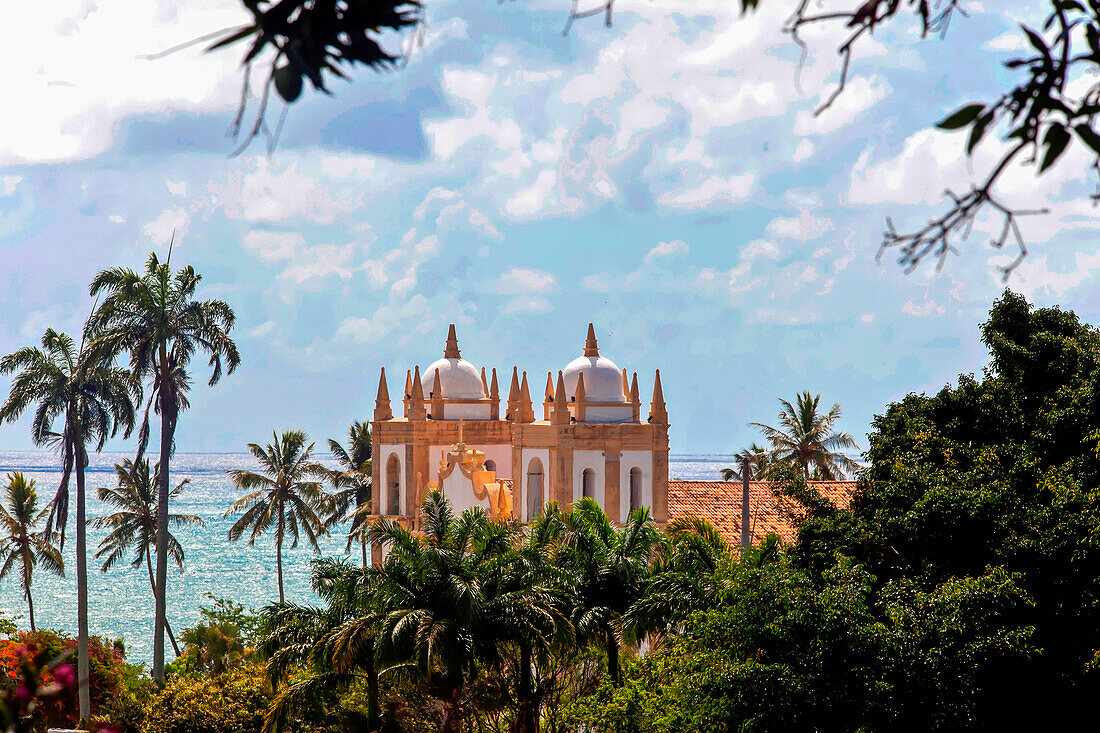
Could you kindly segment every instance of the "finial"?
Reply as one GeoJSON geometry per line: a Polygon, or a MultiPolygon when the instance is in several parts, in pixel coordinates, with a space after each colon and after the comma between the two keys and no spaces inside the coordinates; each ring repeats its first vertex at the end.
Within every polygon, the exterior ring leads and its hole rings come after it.
{"type": "Polygon", "coordinates": [[[495,420],[499,420],[500,404],[500,399],[496,369],[493,367],[491,374],[491,380],[489,394],[491,405],[491,419],[495,420]]]}
{"type": "Polygon", "coordinates": [[[630,388],[627,373],[627,371],[624,367],[622,370],[622,386],[624,398],[629,399],[630,393],[630,388]]]}
{"type": "Polygon", "coordinates": [[[519,402],[520,422],[528,423],[534,421],[534,416],[526,372],[524,371],[522,377],[519,402]]]}
{"type": "Polygon", "coordinates": [[[632,418],[635,423],[640,422],[640,400],[638,384],[637,372],[634,372],[632,381],[629,392],[629,401],[632,407],[632,418]]]}
{"type": "Polygon", "coordinates": [[[483,365],[481,369],[481,378],[483,389],[483,397],[489,397],[489,386],[486,377],[486,371],[483,365]]]}
{"type": "Polygon", "coordinates": [[[406,418],[410,416],[410,404],[412,389],[412,371],[407,369],[403,398],[402,402],[403,402],[404,415],[406,418]]]}
{"type": "Polygon", "coordinates": [[[577,422],[584,422],[586,418],[586,394],[585,390],[583,372],[578,375],[578,380],[575,392],[575,416],[577,422]]]}
{"type": "Polygon", "coordinates": [[[461,358],[456,335],[455,325],[452,322],[449,326],[448,335],[444,354],[444,358],[461,358]]]}
{"type": "Polygon", "coordinates": [[[410,399],[410,403],[409,418],[413,420],[423,420],[426,416],[423,389],[418,365],[417,365],[412,376],[412,387],[410,399]]]}
{"type": "Polygon", "coordinates": [[[549,421],[554,399],[554,388],[552,376],[552,372],[548,371],[546,386],[544,392],[544,400],[543,404],[544,412],[544,420],[549,421]]]}
{"type": "Polygon", "coordinates": [[[554,425],[568,425],[570,422],[570,416],[562,371],[559,370],[557,378],[554,400],[554,405],[551,414],[551,423],[554,425]]]}
{"type": "Polygon", "coordinates": [[[519,420],[518,408],[519,402],[520,389],[519,385],[518,368],[514,366],[511,380],[506,417],[514,422],[519,420]]]}
{"type": "Polygon", "coordinates": [[[391,409],[385,372],[385,368],[382,366],[376,400],[376,406],[374,412],[374,421],[380,421],[391,420],[393,416],[391,409]]]}
{"type": "Polygon", "coordinates": [[[431,412],[433,419],[438,420],[444,419],[444,412],[445,408],[443,400],[439,368],[436,368],[434,372],[433,384],[431,398],[431,412]]]}
{"type": "Polygon", "coordinates": [[[599,357],[599,351],[597,342],[594,331],[594,324],[589,322],[587,337],[583,355],[587,357],[599,357]]]}
{"type": "Polygon", "coordinates": [[[668,425],[668,415],[664,400],[659,368],[656,371],[651,409],[649,417],[649,422],[653,424],[668,425]]]}

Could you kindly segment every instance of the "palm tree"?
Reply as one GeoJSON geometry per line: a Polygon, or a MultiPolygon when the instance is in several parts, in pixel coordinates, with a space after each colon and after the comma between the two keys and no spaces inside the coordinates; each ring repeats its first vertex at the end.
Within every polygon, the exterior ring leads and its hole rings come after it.
{"type": "Polygon", "coordinates": [[[377,628],[378,656],[384,659],[402,660],[415,670],[441,700],[445,711],[440,733],[461,733],[464,719],[463,698],[465,684],[481,666],[491,667],[499,663],[499,644],[505,631],[501,606],[518,600],[504,598],[492,581],[501,575],[515,541],[516,527],[491,521],[480,508],[468,509],[456,517],[448,501],[437,491],[430,492],[423,505],[424,521],[421,534],[415,535],[392,519],[382,519],[368,530],[370,541],[390,549],[383,564],[366,570],[381,619],[377,628]]]}
{"type": "Polygon", "coordinates": [[[823,415],[819,413],[820,395],[812,395],[808,390],[798,394],[795,405],[780,398],[781,409],[778,416],[780,428],[773,427],[759,423],[749,424],[761,430],[771,446],[775,461],[796,466],[807,480],[813,477],[825,480],[835,480],[858,470],[860,466],[840,450],[846,449],[854,450],[859,448],[850,434],[835,431],[834,427],[841,415],[840,404],[835,404],[829,412],[823,415]]]}
{"type": "Polygon", "coordinates": [[[773,462],[772,454],[754,441],[749,447],[734,455],[735,466],[721,469],[720,473],[724,481],[742,481],[742,468],[745,461],[749,461],[752,479],[757,480],[765,480],[773,462]]]}
{"type": "MultiPolygon", "coordinates": [[[[151,560],[151,548],[156,544],[157,514],[155,488],[159,480],[159,464],[151,476],[149,461],[145,458],[138,464],[126,458],[121,464],[115,464],[117,488],[98,488],[99,500],[120,510],[112,514],[90,520],[93,526],[109,528],[110,532],[101,542],[95,558],[106,557],[101,567],[101,572],[106,572],[129,552],[134,552],[131,566],[137,568],[144,562],[147,568],[151,588],[155,596],[156,590],[151,560]]],[[[185,514],[169,514],[169,527],[182,527],[203,524],[201,517],[185,514]]],[[[182,573],[185,552],[175,536],[169,533],[168,552],[182,573]]],[[[170,626],[166,620],[166,630],[178,658],[180,651],[170,626]]],[[[187,478],[170,491],[170,499],[176,497],[189,482],[187,478]]]]}
{"type": "Polygon", "coordinates": [[[361,544],[363,568],[368,565],[366,536],[367,516],[370,512],[372,483],[371,454],[372,449],[369,423],[355,421],[349,429],[347,449],[334,439],[328,439],[330,450],[339,468],[328,472],[328,476],[336,491],[328,496],[324,508],[326,530],[348,518],[352,519],[345,552],[349,552],[353,542],[357,541],[361,544]]]}
{"type": "Polygon", "coordinates": [[[289,728],[294,714],[304,707],[313,705],[321,694],[344,690],[358,678],[366,677],[368,700],[366,719],[361,722],[365,731],[377,731],[379,726],[378,689],[380,662],[377,651],[376,636],[380,619],[372,593],[369,575],[342,559],[322,558],[312,562],[311,585],[325,606],[304,606],[287,603],[268,605],[262,611],[264,633],[260,651],[265,660],[266,671],[275,695],[265,715],[264,730],[270,733],[281,733],[289,728]]]}
{"type": "Polygon", "coordinates": [[[279,603],[285,602],[282,565],[282,546],[288,533],[292,539],[291,549],[296,548],[301,534],[305,536],[316,552],[321,552],[317,540],[326,531],[317,513],[325,499],[322,482],[313,479],[327,477],[327,468],[310,459],[314,444],[305,445],[306,435],[303,431],[285,431],[281,438],[273,432],[274,443],[263,448],[253,443],[248,444],[248,449],[260,464],[263,473],[234,469],[226,472],[234,486],[249,493],[237,500],[224,515],[244,512],[227,533],[230,541],[237,541],[250,529],[249,544],[253,544],[258,537],[274,527],[277,560],[279,603]]]}
{"type": "Polygon", "coordinates": [[[189,406],[187,395],[191,385],[190,362],[197,350],[207,353],[211,374],[208,384],[212,386],[221,378],[224,363],[228,374],[235,370],[240,360],[236,346],[228,334],[236,321],[232,309],[221,300],[196,301],[194,295],[201,278],[190,265],[173,273],[170,267],[171,248],[168,261],[161,263],[155,253],[151,254],[142,275],[121,267],[100,271],[93,280],[89,290],[93,296],[105,295],[104,300],[88,321],[86,331],[96,345],[113,355],[128,353],[131,370],[136,377],[150,382],[151,392],[144,411],[135,463],[140,463],[149,439],[149,411],[152,406],[160,416],[158,506],[153,677],[159,684],[164,682],[164,634],[166,623],[170,462],[180,412],[189,406]]]}
{"type": "Polygon", "coordinates": [[[650,556],[659,539],[657,531],[647,509],[643,507],[632,512],[623,528],[616,528],[594,499],[582,498],[565,517],[565,533],[559,558],[573,580],[575,599],[572,621],[578,633],[592,642],[603,645],[606,649],[609,675],[615,687],[621,684],[619,649],[623,639],[622,616],[643,594],[650,571],[650,556]]]}
{"type": "Polygon", "coordinates": [[[28,604],[31,632],[36,631],[31,587],[33,570],[39,564],[47,571],[59,576],[64,577],[63,562],[60,551],[53,545],[51,534],[44,531],[35,531],[35,527],[49,512],[49,507],[39,510],[34,479],[28,479],[20,472],[10,474],[4,494],[5,505],[0,506],[0,581],[18,565],[25,598],[28,604]]]}
{"type": "Polygon", "coordinates": [[[62,477],[51,506],[46,531],[50,536],[57,527],[63,549],[69,506],[69,478],[75,470],[77,485],[76,527],[77,541],[78,633],[78,693],[80,718],[86,720],[90,715],[88,640],[86,540],[85,529],[85,469],[88,464],[87,447],[91,442],[97,451],[122,428],[127,437],[134,425],[134,401],[140,398],[140,383],[126,370],[113,367],[110,353],[99,349],[78,347],[70,336],[47,328],[41,340],[41,348],[24,347],[0,359],[0,374],[17,373],[12,380],[8,398],[0,408],[0,422],[14,422],[30,405],[35,404],[31,438],[36,445],[49,445],[59,450],[62,458],[62,477]],[[52,425],[59,416],[63,418],[61,432],[55,432],[52,425]]]}

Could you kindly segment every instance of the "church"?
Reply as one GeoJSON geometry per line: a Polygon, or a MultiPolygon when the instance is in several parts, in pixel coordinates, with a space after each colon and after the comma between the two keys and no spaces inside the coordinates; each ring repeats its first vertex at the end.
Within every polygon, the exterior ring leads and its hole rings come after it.
{"type": "MultiPolygon", "coordinates": [[[[643,410],[637,373],[630,374],[601,353],[593,324],[589,324],[582,352],[555,374],[547,372],[540,417],[536,417],[527,371],[512,367],[506,399],[502,399],[497,371],[476,366],[462,357],[454,324],[450,325],[442,357],[422,369],[417,365],[406,371],[399,418],[394,413],[385,368],[381,370],[372,423],[372,483],[376,490],[374,516],[395,519],[414,529],[419,526],[421,505],[429,491],[440,490],[458,511],[478,505],[494,518],[531,521],[550,500],[565,508],[585,496],[594,499],[614,522],[624,523],[633,509],[647,507],[658,526],[681,517],[700,516],[712,522],[729,543],[736,545],[742,534],[741,485],[718,481],[669,481],[669,418],[658,369],[653,376],[651,399],[643,410]]],[[[751,482],[748,535],[753,542],[773,532],[790,541],[795,531],[790,512],[765,482],[751,482]]],[[[847,505],[855,488],[854,481],[812,482],[816,489],[839,506],[847,505]]],[[[381,562],[383,549],[375,546],[373,562],[381,562]]]]}
{"type": "Polygon", "coordinates": [[[429,490],[440,489],[458,511],[478,505],[493,517],[530,521],[549,500],[566,506],[584,497],[593,497],[612,519],[623,523],[631,510],[645,505],[659,524],[668,521],[669,421],[658,370],[653,377],[652,397],[643,410],[637,373],[630,375],[601,353],[592,323],[589,327],[582,353],[555,374],[547,373],[540,416],[536,416],[527,372],[513,366],[506,399],[502,399],[497,371],[479,368],[462,357],[454,324],[450,325],[442,357],[421,370],[419,364],[405,374],[400,417],[394,415],[385,369],[381,372],[372,424],[373,485],[382,489],[376,495],[377,515],[402,519],[415,527],[420,505],[429,490]]]}

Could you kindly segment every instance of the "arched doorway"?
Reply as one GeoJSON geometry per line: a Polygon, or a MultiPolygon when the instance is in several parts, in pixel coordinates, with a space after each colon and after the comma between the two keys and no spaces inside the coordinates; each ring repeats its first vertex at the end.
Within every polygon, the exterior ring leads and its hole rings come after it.
{"type": "Polygon", "coordinates": [[[629,477],[629,511],[632,512],[642,507],[642,480],[643,482],[642,472],[640,468],[635,467],[630,470],[629,477]]]}
{"type": "Polygon", "coordinates": [[[394,516],[400,515],[400,462],[396,455],[391,454],[386,467],[386,503],[385,512],[387,515],[394,516]]]}
{"type": "Polygon", "coordinates": [[[526,484],[527,492],[527,515],[529,521],[540,515],[544,504],[543,483],[544,476],[542,462],[536,458],[531,460],[528,467],[526,484]]]}
{"type": "Polygon", "coordinates": [[[590,468],[585,468],[582,473],[582,497],[596,499],[596,490],[595,486],[596,480],[595,471],[590,468]]]}

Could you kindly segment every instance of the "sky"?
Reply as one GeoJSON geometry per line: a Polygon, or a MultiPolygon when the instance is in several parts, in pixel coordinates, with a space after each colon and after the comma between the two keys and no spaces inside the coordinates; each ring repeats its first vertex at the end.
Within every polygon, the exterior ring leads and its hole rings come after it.
{"type": "MultiPolygon", "coordinates": [[[[428,0],[422,34],[388,41],[412,49],[407,65],[381,74],[363,70],[331,84],[332,96],[307,91],[288,111],[279,144],[270,155],[261,140],[236,157],[229,129],[241,93],[240,49],[209,55],[194,47],[153,61],[145,56],[245,20],[237,0],[60,0],[23,7],[19,29],[0,48],[6,87],[0,123],[0,354],[37,342],[47,326],[77,334],[92,305],[87,286],[98,269],[141,266],[154,249],[164,257],[174,230],[173,264],[192,264],[203,277],[198,297],[223,299],[234,308],[242,366],[211,389],[201,358],[194,363],[195,388],[176,437],[178,451],[239,451],[286,428],[305,428],[315,439],[344,436],[350,422],[371,417],[381,365],[391,374],[390,394],[400,394],[405,369],[441,357],[448,323],[456,324],[463,356],[478,366],[527,369],[538,393],[546,376],[582,353],[587,324],[594,321],[603,354],[639,376],[644,401],[660,368],[675,453],[730,453],[761,437],[748,422],[774,423],[780,399],[808,389],[844,409],[840,424],[864,448],[873,417],[908,392],[932,392],[987,363],[978,327],[1005,286],[996,267],[1014,256],[987,246],[996,222],[985,220],[940,273],[927,266],[907,276],[888,255],[875,260],[886,217],[908,230],[943,212],[943,189],[964,190],[987,170],[997,144],[966,160],[963,135],[935,132],[931,126],[965,102],[993,97],[1007,78],[999,63],[1022,47],[1018,23],[1038,24],[1040,3],[970,3],[944,39],[920,39],[913,20],[903,19],[859,49],[847,89],[829,111],[813,114],[837,82],[836,29],[811,34],[807,64],[781,28],[791,0],[764,0],[760,11],[742,16],[734,0],[617,0],[613,26],[587,19],[562,36],[568,0],[428,0]]],[[[1011,169],[1000,192],[1010,204],[1051,209],[1021,222],[1032,253],[1007,284],[1037,304],[1071,307],[1087,322],[1100,322],[1098,216],[1087,200],[1086,155],[1075,142],[1064,163],[1043,176],[1011,169]]],[[[29,418],[0,427],[0,450],[30,449],[29,418]]]]}

